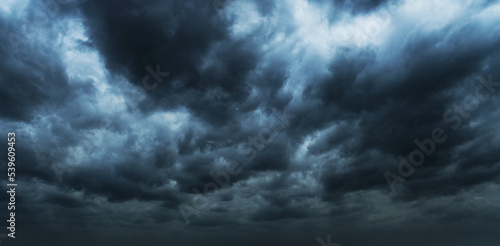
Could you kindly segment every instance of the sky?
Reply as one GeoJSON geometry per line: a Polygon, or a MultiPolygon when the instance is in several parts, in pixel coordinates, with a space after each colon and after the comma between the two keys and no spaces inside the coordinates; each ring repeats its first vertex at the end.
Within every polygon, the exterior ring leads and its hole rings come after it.
{"type": "MultiPolygon", "coordinates": [[[[4,0],[0,6],[0,99],[0,134],[16,133],[16,239],[6,238],[7,228],[0,231],[0,245],[100,246],[105,245],[188,245],[247,246],[253,245],[432,246],[499,245],[500,209],[500,72],[500,1],[442,0],[378,0],[164,0],[42,0],[4,0]]],[[[9,193],[3,193],[0,220],[9,220],[9,193]]],[[[1,154],[7,156],[9,147],[5,138],[1,154]]],[[[5,169],[2,185],[8,184],[5,169]]],[[[0,163],[7,169],[6,159],[0,163]]]]}

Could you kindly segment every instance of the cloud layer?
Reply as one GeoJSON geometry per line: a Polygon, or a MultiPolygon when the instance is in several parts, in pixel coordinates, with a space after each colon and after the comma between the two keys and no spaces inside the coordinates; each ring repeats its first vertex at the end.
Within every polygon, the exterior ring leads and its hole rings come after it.
{"type": "Polygon", "coordinates": [[[313,0],[291,1],[116,1],[73,0],[47,2],[21,1],[0,6],[1,42],[0,95],[5,102],[0,106],[0,127],[3,133],[17,132],[18,217],[19,245],[128,245],[169,243],[173,245],[242,245],[269,244],[310,245],[330,234],[333,241],[346,245],[499,245],[495,229],[499,227],[500,135],[496,126],[500,118],[500,74],[497,70],[500,64],[499,1],[331,1],[313,0]],[[425,154],[422,164],[416,165],[416,150],[425,154]],[[431,152],[428,144],[439,135],[431,152]]]}

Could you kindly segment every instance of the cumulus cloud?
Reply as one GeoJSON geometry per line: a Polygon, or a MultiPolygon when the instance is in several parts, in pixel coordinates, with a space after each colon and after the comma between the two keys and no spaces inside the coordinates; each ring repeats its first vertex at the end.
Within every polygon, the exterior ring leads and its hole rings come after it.
{"type": "Polygon", "coordinates": [[[1,45],[0,95],[5,102],[0,106],[1,132],[17,132],[16,153],[19,206],[17,243],[51,245],[126,245],[170,243],[177,245],[238,245],[272,244],[305,245],[331,234],[331,240],[346,245],[462,245],[473,240],[482,245],[497,245],[498,209],[500,172],[499,133],[495,126],[500,118],[500,75],[496,69],[500,64],[499,1],[324,1],[320,0],[280,1],[217,0],[213,1],[115,1],[73,0],[69,1],[9,1],[0,7],[1,45]],[[424,154],[415,158],[417,150],[424,154]]]}

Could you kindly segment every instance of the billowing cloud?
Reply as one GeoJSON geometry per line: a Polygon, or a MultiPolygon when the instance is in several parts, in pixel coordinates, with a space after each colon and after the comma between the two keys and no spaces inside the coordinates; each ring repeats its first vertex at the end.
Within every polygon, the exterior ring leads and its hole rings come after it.
{"type": "Polygon", "coordinates": [[[497,245],[498,210],[500,173],[499,132],[495,127],[500,118],[500,75],[496,69],[500,64],[499,1],[490,1],[278,1],[221,0],[209,1],[126,1],[60,0],[40,3],[35,1],[8,2],[0,7],[1,45],[0,95],[4,100],[0,108],[0,127],[3,133],[16,132],[17,238],[9,241],[21,245],[126,245],[170,243],[174,245],[243,245],[268,244],[306,245],[329,240],[346,245],[467,245],[471,240],[481,245],[497,245]]]}

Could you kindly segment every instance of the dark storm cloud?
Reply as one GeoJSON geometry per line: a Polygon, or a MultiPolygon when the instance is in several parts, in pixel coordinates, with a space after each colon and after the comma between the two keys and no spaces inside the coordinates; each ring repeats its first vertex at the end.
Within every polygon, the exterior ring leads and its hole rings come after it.
{"type": "Polygon", "coordinates": [[[197,4],[175,1],[171,2],[157,1],[144,4],[139,1],[110,1],[103,4],[91,1],[83,1],[81,5],[89,35],[105,59],[107,67],[128,77],[132,83],[142,86],[143,78],[147,73],[145,66],[155,68],[158,64],[161,71],[172,71],[166,81],[161,83],[157,89],[150,93],[158,100],[162,99],[167,107],[186,106],[198,116],[211,123],[218,126],[231,122],[237,113],[233,105],[244,102],[249,94],[249,88],[244,81],[249,72],[255,68],[257,60],[256,47],[252,41],[235,41],[228,39],[227,27],[229,23],[217,18],[215,9],[209,1],[204,1],[197,4]],[[205,57],[211,52],[211,57],[205,57]],[[205,69],[199,68],[206,65],[205,69]],[[156,11],[162,9],[167,11],[156,11]]]}
{"type": "MultiPolygon", "coordinates": [[[[322,0],[307,0],[312,3],[318,4],[324,8],[328,8],[328,17],[327,17],[330,22],[335,22],[339,20],[342,16],[346,14],[354,15],[360,15],[369,14],[379,9],[387,8],[393,12],[397,5],[399,5],[401,1],[397,0],[337,0],[332,1],[322,0]]],[[[383,12],[382,16],[385,18],[391,13],[388,12],[383,12]]]]}
{"type": "Polygon", "coordinates": [[[396,2],[398,1],[384,0],[375,0],[371,1],[363,0],[337,0],[333,1],[333,6],[337,8],[341,8],[342,10],[356,14],[363,13],[375,10],[381,6],[392,3],[392,2],[396,2]]]}
{"type": "Polygon", "coordinates": [[[256,214],[251,217],[252,220],[259,221],[269,221],[285,219],[290,218],[297,219],[304,218],[308,216],[305,212],[305,210],[298,208],[284,208],[268,206],[269,207],[264,207],[257,211],[256,214]]]}
{"type": "MultiPolygon", "coordinates": [[[[9,32],[1,37],[1,46],[0,50],[2,57],[11,57],[11,59],[4,59],[0,65],[2,66],[0,96],[4,99],[6,103],[2,103],[0,113],[2,117],[14,120],[21,120],[28,121],[35,110],[43,110],[45,105],[63,103],[68,96],[68,91],[72,91],[67,82],[67,78],[64,72],[64,68],[60,61],[56,59],[51,59],[54,55],[52,51],[43,45],[37,44],[35,40],[29,40],[13,32],[9,32]],[[17,43],[17,40],[21,40],[19,44],[26,48],[16,52],[12,45],[17,43]]],[[[13,28],[8,22],[2,19],[0,24],[3,30],[8,30],[13,28]]],[[[54,35],[54,33],[46,33],[49,35],[54,35]]]]}
{"type": "MultiPolygon", "coordinates": [[[[90,1],[82,1],[80,9],[84,15],[88,34],[104,58],[106,66],[112,71],[126,76],[134,84],[142,86],[142,80],[147,72],[143,67],[160,65],[161,71],[170,71],[170,76],[158,88],[148,93],[147,105],[143,105],[142,109],[147,110],[155,109],[151,105],[170,108],[187,107],[194,117],[213,126],[213,132],[202,136],[191,130],[186,131],[177,141],[177,153],[181,158],[182,168],[176,171],[173,177],[177,181],[181,191],[191,193],[193,188],[201,189],[211,178],[207,175],[213,168],[213,159],[218,156],[210,152],[215,148],[234,147],[238,142],[247,137],[246,131],[252,131],[250,125],[242,125],[239,121],[241,114],[246,114],[255,110],[261,106],[267,108],[283,108],[291,98],[279,91],[286,78],[286,62],[274,63],[258,73],[250,74],[256,67],[259,55],[257,42],[252,40],[230,40],[227,28],[230,23],[217,17],[216,9],[208,1],[196,5],[186,2],[152,2],[145,5],[137,1],[119,2],[109,2],[102,4],[90,1]],[[249,99],[252,87],[256,89],[258,97],[249,99]],[[155,11],[161,9],[168,9],[168,13],[155,11]],[[233,134],[236,132],[243,131],[241,135],[233,134]]],[[[250,167],[265,170],[267,165],[272,169],[286,167],[286,164],[278,164],[261,157],[250,167]]],[[[258,9],[264,13],[273,6],[262,2],[258,9]]],[[[274,156],[279,160],[279,155],[272,153],[274,156]]]]}
{"type": "MultiPolygon", "coordinates": [[[[340,149],[342,155],[354,158],[347,173],[343,172],[324,179],[328,193],[371,188],[386,182],[374,174],[388,168],[387,163],[396,163],[395,158],[399,155],[406,156],[415,146],[412,140],[430,137],[432,130],[437,127],[450,127],[443,120],[443,113],[454,103],[469,94],[465,93],[455,94],[454,89],[465,85],[477,75],[487,76],[480,66],[497,67],[499,39],[489,36],[485,37],[480,24],[469,23],[457,29],[454,24],[430,35],[422,36],[416,35],[401,45],[401,53],[406,55],[397,59],[397,63],[383,65],[376,70],[370,68],[376,65],[376,58],[373,53],[370,59],[354,60],[348,63],[341,60],[334,60],[330,67],[331,76],[324,79],[318,84],[310,84],[303,94],[310,100],[321,100],[315,107],[315,111],[330,112],[332,107],[339,108],[335,114],[324,114],[324,121],[338,122],[344,119],[348,119],[310,148],[311,154],[320,154],[333,149],[340,149]],[[375,160],[371,156],[366,159],[367,151],[379,151],[394,158],[375,160]],[[444,49],[436,47],[436,42],[441,42],[444,49]],[[462,40],[466,35],[474,38],[462,40]]],[[[450,158],[453,149],[484,134],[483,129],[479,128],[452,132],[448,131],[450,138],[443,146],[438,146],[440,154],[432,156],[417,172],[425,172],[425,177],[418,176],[422,179],[436,177],[440,171],[453,162],[450,158]],[[433,166],[434,162],[442,165],[433,166]],[[432,171],[425,170],[432,167],[432,171]]],[[[452,180],[470,180],[466,182],[452,182],[458,186],[441,189],[434,188],[447,182],[443,176],[436,178],[440,184],[417,185],[413,186],[412,179],[407,184],[411,191],[420,194],[446,194],[457,192],[467,186],[489,181],[498,181],[498,172],[489,169],[488,174],[478,175],[462,169],[463,172],[453,173],[452,180]]],[[[493,162],[475,159],[474,155],[460,155],[460,163],[475,163],[476,168],[484,164],[486,168],[492,168],[493,162]]],[[[498,161],[495,148],[483,148],[482,153],[490,160],[498,161]]],[[[492,95],[489,103],[496,103],[498,96],[492,95]]],[[[467,93],[473,94],[474,90],[472,86],[467,93]]],[[[309,113],[304,113],[305,118],[309,113]]]]}
{"type": "Polygon", "coordinates": [[[139,237],[153,245],[163,242],[186,245],[203,243],[207,245],[312,244],[317,237],[334,233],[333,238],[344,245],[417,245],[431,241],[435,243],[461,242],[445,235],[461,230],[461,238],[474,237],[474,227],[484,228],[484,245],[495,245],[492,230],[483,226],[498,227],[498,188],[500,177],[497,124],[500,87],[482,89],[490,95],[465,117],[454,111],[483,83],[477,77],[500,82],[500,74],[495,70],[500,64],[497,1],[467,3],[468,8],[462,8],[460,4],[400,1],[226,1],[221,5],[211,1],[105,1],[83,0],[59,4],[59,11],[38,27],[36,34],[12,47],[12,33],[17,33],[19,20],[31,18],[43,8],[30,1],[26,7],[2,7],[0,22],[2,30],[11,30],[1,37],[0,95],[5,101],[0,108],[1,129],[5,132],[17,131],[20,227],[34,238],[19,239],[28,246],[37,240],[39,227],[46,233],[64,232],[53,245],[109,245],[110,238],[125,245],[137,245],[139,237]],[[413,140],[430,138],[434,128],[442,128],[448,138],[392,193],[384,177],[386,171],[398,174],[399,156],[406,158],[417,146],[413,140]],[[388,21],[364,43],[351,36],[346,42],[337,37],[366,30],[374,15],[388,21]],[[179,210],[180,204],[192,207],[188,226],[179,210]],[[227,164],[238,162],[241,168],[237,175],[227,175],[227,164]],[[276,117],[276,112],[296,115],[285,124],[276,117]],[[169,73],[159,81],[151,71],[169,73]],[[85,233],[93,233],[101,242],[90,241],[85,233]],[[158,86],[151,90],[144,90],[144,81],[158,86]],[[435,8],[443,8],[443,16],[433,16],[435,8]],[[419,230],[419,240],[407,242],[419,230]],[[442,119],[446,111],[456,118],[442,119]],[[433,235],[434,228],[444,235],[433,235]],[[281,130],[272,129],[279,122],[281,130]]]}

